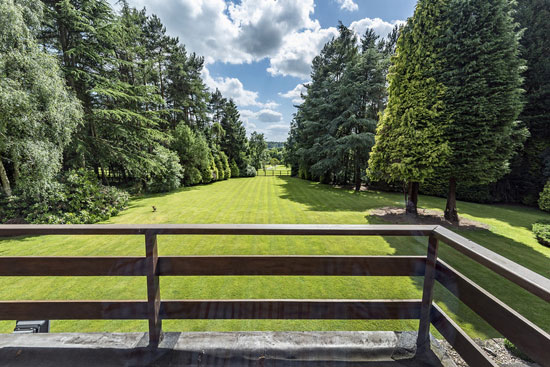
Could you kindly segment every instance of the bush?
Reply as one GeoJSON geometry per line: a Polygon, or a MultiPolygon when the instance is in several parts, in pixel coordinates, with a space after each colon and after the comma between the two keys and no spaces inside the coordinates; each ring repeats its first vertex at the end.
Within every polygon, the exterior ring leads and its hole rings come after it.
{"type": "Polygon", "coordinates": [[[200,171],[195,167],[191,167],[184,170],[184,176],[183,181],[184,185],[188,186],[200,184],[202,181],[202,175],[200,171]]]}
{"type": "Polygon", "coordinates": [[[548,181],[544,187],[543,191],[540,194],[538,202],[539,208],[544,211],[549,212],[550,212],[550,181],[548,181]]]}
{"type": "Polygon", "coordinates": [[[224,180],[226,180],[232,177],[231,173],[231,169],[229,165],[227,156],[224,152],[220,152],[220,158],[222,163],[222,167],[224,172],[224,180]]]}
{"type": "Polygon", "coordinates": [[[169,192],[177,189],[181,186],[181,182],[183,177],[183,169],[179,161],[177,153],[161,146],[155,149],[156,161],[156,167],[147,180],[146,185],[147,192],[157,193],[164,192],[169,192]]]}
{"type": "Polygon", "coordinates": [[[253,177],[257,176],[257,172],[255,168],[253,166],[249,165],[246,168],[244,176],[247,177],[253,177]]]}
{"type": "Polygon", "coordinates": [[[215,164],[217,169],[218,177],[217,175],[217,180],[224,180],[225,178],[225,172],[221,158],[219,154],[216,154],[215,157],[215,164]]]}
{"type": "Polygon", "coordinates": [[[93,172],[82,169],[67,171],[55,189],[39,201],[30,203],[18,195],[0,202],[0,222],[4,223],[10,220],[38,224],[88,224],[106,220],[118,214],[128,204],[129,196],[126,192],[114,188],[101,185],[93,172]]]}
{"type": "Polygon", "coordinates": [[[206,181],[206,182],[217,181],[221,178],[219,178],[219,173],[216,162],[215,158],[211,155],[210,156],[210,174],[211,178],[210,181],[206,181]]]}
{"type": "Polygon", "coordinates": [[[239,177],[240,175],[240,171],[235,161],[233,160],[231,163],[230,169],[231,171],[231,177],[239,177]]]}
{"type": "Polygon", "coordinates": [[[539,243],[545,246],[546,246],[550,247],[550,222],[537,222],[532,225],[532,231],[536,238],[539,243]]]}

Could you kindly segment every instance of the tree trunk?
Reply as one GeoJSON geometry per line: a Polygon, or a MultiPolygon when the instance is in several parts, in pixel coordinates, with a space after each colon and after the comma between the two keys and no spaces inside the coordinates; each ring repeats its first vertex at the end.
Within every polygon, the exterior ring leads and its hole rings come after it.
{"type": "Polygon", "coordinates": [[[419,182],[409,182],[408,185],[408,198],[406,208],[406,213],[409,214],[418,215],[417,207],[418,203],[419,182]]]}
{"type": "Polygon", "coordinates": [[[9,180],[7,174],[7,173],[3,164],[0,156],[0,179],[3,189],[5,193],[8,197],[12,195],[12,192],[9,180]]]}
{"type": "Polygon", "coordinates": [[[445,213],[445,219],[450,221],[454,223],[458,223],[459,221],[456,205],[456,178],[450,178],[449,183],[449,189],[446,206],[445,213]]]}
{"type": "Polygon", "coordinates": [[[358,154],[355,154],[355,191],[358,192],[360,191],[361,187],[361,168],[359,163],[358,154]]]}

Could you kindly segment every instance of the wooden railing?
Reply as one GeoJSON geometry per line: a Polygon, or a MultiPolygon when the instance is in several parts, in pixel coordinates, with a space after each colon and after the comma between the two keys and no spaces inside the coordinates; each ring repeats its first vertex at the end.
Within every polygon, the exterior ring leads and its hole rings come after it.
{"type": "Polygon", "coordinates": [[[291,170],[289,169],[267,169],[265,170],[261,168],[257,170],[257,175],[260,176],[291,176],[291,170]]]}
{"type": "Polygon", "coordinates": [[[0,236],[71,235],[145,235],[145,256],[137,257],[0,257],[0,276],[147,276],[147,301],[0,301],[0,320],[61,319],[147,319],[149,323],[149,340],[152,347],[157,346],[162,336],[162,319],[419,319],[417,353],[423,353],[429,346],[429,331],[431,323],[470,365],[476,367],[497,366],[475,342],[433,302],[433,291],[435,280],[439,282],[504,336],[542,366],[550,366],[550,335],[438,258],[438,248],[441,241],[546,301],[550,303],[550,280],[440,226],[402,225],[93,225],[0,225],[0,236]],[[296,276],[424,276],[422,300],[351,300],[347,299],[313,300],[292,299],[276,300],[160,300],[159,276],[296,276]],[[174,256],[166,257],[158,256],[157,239],[158,235],[257,235],[282,236],[428,236],[428,256],[174,256]]]}

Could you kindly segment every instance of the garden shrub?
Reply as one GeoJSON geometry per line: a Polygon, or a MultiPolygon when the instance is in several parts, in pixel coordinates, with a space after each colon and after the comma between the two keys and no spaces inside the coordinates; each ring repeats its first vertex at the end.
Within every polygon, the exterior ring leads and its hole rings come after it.
{"type": "Polygon", "coordinates": [[[544,187],[543,191],[540,194],[539,200],[538,201],[539,208],[544,211],[550,212],[550,181],[548,181],[544,187]]]}
{"type": "Polygon", "coordinates": [[[216,162],[215,158],[211,155],[210,158],[210,173],[211,179],[208,181],[205,182],[217,181],[221,178],[219,178],[219,173],[216,162]]]}
{"type": "Polygon", "coordinates": [[[546,246],[550,247],[550,222],[546,221],[539,221],[541,222],[534,223],[532,226],[532,231],[536,238],[539,243],[545,246],[546,246]]]}
{"type": "Polygon", "coordinates": [[[183,176],[183,169],[179,161],[177,153],[164,147],[156,147],[155,154],[157,160],[155,169],[149,176],[146,183],[146,190],[153,193],[168,192],[178,189],[180,187],[183,176]]]}
{"type": "Polygon", "coordinates": [[[226,180],[232,177],[231,173],[231,169],[229,165],[227,156],[224,152],[220,152],[220,157],[222,165],[223,171],[224,171],[224,175],[223,179],[226,180]]]}
{"type": "Polygon", "coordinates": [[[0,202],[0,223],[11,221],[39,224],[88,224],[106,220],[118,214],[127,204],[130,197],[127,193],[116,188],[101,185],[93,172],[82,169],[67,171],[54,189],[38,201],[30,202],[17,195],[0,202]]]}
{"type": "Polygon", "coordinates": [[[231,163],[230,169],[231,171],[231,177],[239,177],[240,175],[240,171],[235,161],[233,160],[231,163]]]}
{"type": "Polygon", "coordinates": [[[195,167],[189,167],[191,168],[187,168],[184,170],[183,181],[184,185],[188,186],[200,184],[202,181],[202,175],[200,170],[195,167]]]}
{"type": "Polygon", "coordinates": [[[257,171],[256,170],[253,166],[249,165],[246,168],[244,176],[247,177],[255,177],[257,175],[257,171]]]}
{"type": "Polygon", "coordinates": [[[218,152],[215,157],[215,162],[218,174],[217,180],[224,180],[225,178],[225,172],[220,154],[218,152]]]}

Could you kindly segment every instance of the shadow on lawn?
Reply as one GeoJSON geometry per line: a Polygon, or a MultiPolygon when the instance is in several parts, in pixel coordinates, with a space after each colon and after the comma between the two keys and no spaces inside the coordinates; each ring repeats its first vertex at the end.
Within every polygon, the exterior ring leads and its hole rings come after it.
{"type": "Polygon", "coordinates": [[[308,210],[325,212],[344,211],[352,211],[363,212],[366,210],[391,205],[402,205],[402,198],[400,194],[392,193],[366,192],[351,192],[344,189],[335,188],[331,186],[292,177],[279,177],[282,183],[280,185],[285,192],[279,198],[293,201],[307,206],[308,210]]]}

